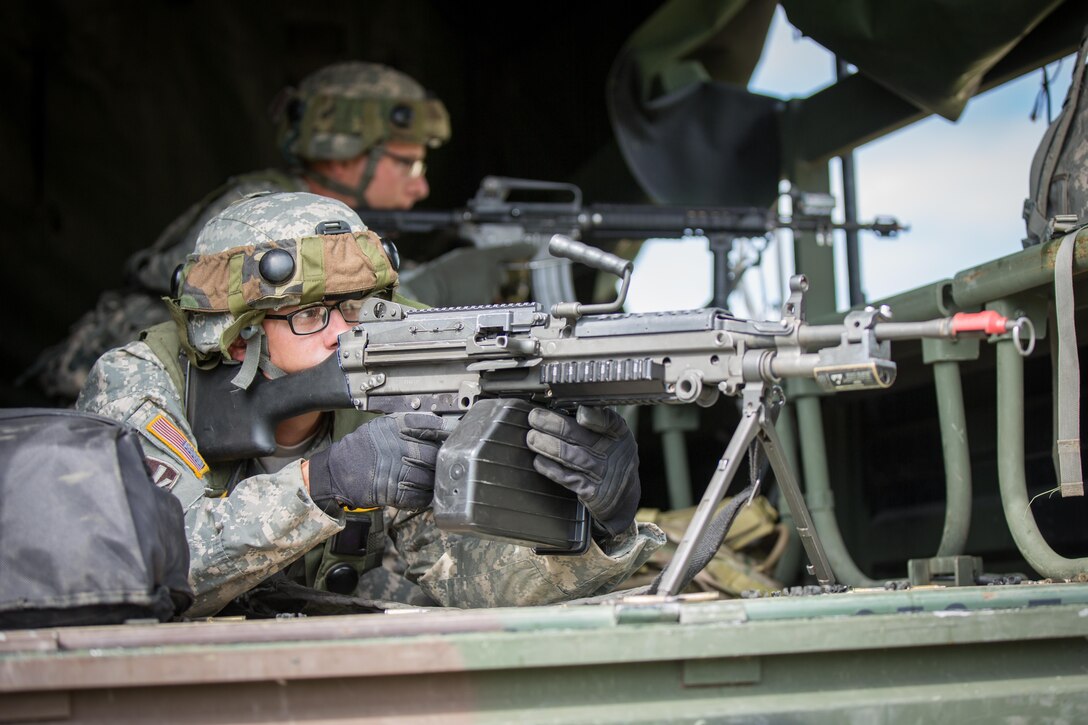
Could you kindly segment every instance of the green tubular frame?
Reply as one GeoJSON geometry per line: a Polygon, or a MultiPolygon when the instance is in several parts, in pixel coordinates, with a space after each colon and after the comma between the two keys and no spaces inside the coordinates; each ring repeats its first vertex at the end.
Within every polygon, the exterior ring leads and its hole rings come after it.
{"type": "MultiPolygon", "coordinates": [[[[1088,570],[1087,558],[1070,559],[1057,554],[1046,542],[1030,510],[1024,466],[1024,435],[1023,361],[1012,338],[996,340],[997,384],[998,477],[1003,509],[1015,543],[1029,565],[1042,577],[1069,578],[1088,570]]],[[[961,309],[993,308],[1010,317],[1024,314],[1026,309],[1044,301],[1052,284],[1058,239],[961,272],[950,282],[946,280],[886,300],[900,320],[919,320],[961,309]]],[[[937,557],[963,554],[970,525],[972,484],[959,360],[970,359],[971,354],[937,354],[929,361],[933,366],[945,468],[947,499],[944,527],[937,557]]],[[[853,586],[872,586],[880,583],[861,572],[845,547],[835,516],[819,401],[816,391],[799,388],[790,395],[790,404],[796,409],[800,432],[799,439],[807,501],[838,582],[853,586]]],[[[1077,232],[1073,274],[1088,272],[1088,228],[1077,232]]],[[[1031,313],[1037,331],[1044,331],[1038,308],[1031,313]]]]}

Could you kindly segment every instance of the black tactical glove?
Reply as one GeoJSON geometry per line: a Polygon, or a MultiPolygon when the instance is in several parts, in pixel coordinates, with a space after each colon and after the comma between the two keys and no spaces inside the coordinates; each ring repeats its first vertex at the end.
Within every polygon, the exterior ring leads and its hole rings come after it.
{"type": "Polygon", "coordinates": [[[580,406],[575,418],[542,408],[533,409],[527,418],[531,428],[527,435],[527,446],[535,452],[534,467],[539,473],[573,491],[586,506],[598,526],[611,536],[618,535],[627,529],[633,520],[639,504],[641,494],[636,443],[623,418],[611,409],[580,406]]]}
{"type": "Polygon", "coordinates": [[[309,477],[311,498],[327,511],[338,505],[359,508],[386,506],[418,511],[430,505],[433,494],[436,457],[439,447],[449,434],[439,416],[429,413],[399,413],[382,416],[368,422],[329,447],[310,458],[309,477]]]}

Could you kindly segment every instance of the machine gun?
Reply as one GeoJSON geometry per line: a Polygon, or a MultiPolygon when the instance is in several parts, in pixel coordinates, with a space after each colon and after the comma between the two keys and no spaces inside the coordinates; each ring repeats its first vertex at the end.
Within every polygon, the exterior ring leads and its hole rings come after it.
{"type": "Polygon", "coordinates": [[[189,371],[188,416],[204,459],[213,462],[266,455],[275,451],[274,428],[278,421],[307,411],[346,408],[382,412],[426,411],[463,418],[438,455],[433,513],[440,528],[536,546],[539,553],[576,553],[588,545],[589,518],[574,495],[535,472],[524,438],[531,403],[566,410],[580,405],[657,404],[661,403],[711,405],[722,395],[742,398],[741,419],[657,591],[675,595],[693,574],[689,564],[751,443],[761,444],[791,511],[817,581],[832,584],[834,577],[773,424],[785,397],[779,384],[786,378],[806,378],[833,392],[888,388],[897,376],[889,345],[894,340],[1012,333],[1026,356],[1035,340],[1027,320],[1010,321],[994,312],[968,313],[922,322],[891,323],[891,310],[868,308],[847,314],[843,324],[811,325],[805,321],[806,278],[794,275],[780,321],[741,320],[721,309],[622,314],[633,263],[556,234],[548,246],[552,253],[622,277],[617,299],[607,304],[558,303],[549,312],[536,302],[451,308],[412,309],[374,296],[366,300],[362,322],[340,336],[338,353],[310,370],[273,380],[259,378],[246,390],[233,387],[231,367],[189,371]]]}
{"type": "Polygon", "coordinates": [[[708,236],[714,260],[712,307],[727,308],[727,298],[739,280],[740,272],[729,266],[728,254],[736,239],[764,237],[778,228],[815,232],[821,238],[835,229],[871,231],[879,236],[893,237],[907,228],[891,217],[882,216],[869,223],[834,223],[830,220],[835,201],[830,195],[792,192],[793,216],[782,216],[770,208],[748,207],[690,207],[643,204],[583,204],[582,190],[574,184],[493,176],[487,176],[464,208],[449,210],[357,210],[365,223],[382,237],[395,239],[400,235],[450,230],[480,249],[527,246],[530,250],[533,299],[548,308],[557,303],[576,299],[570,261],[550,255],[547,244],[555,233],[598,246],[618,239],[644,239],[656,237],[708,236]]]}

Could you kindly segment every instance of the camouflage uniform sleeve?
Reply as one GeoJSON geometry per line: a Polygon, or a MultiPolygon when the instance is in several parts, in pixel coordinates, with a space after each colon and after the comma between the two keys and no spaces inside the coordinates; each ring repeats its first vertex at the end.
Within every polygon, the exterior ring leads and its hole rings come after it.
{"type": "Polygon", "coordinates": [[[665,542],[665,534],[653,523],[633,523],[628,531],[600,545],[594,542],[586,553],[578,556],[539,556],[527,548],[475,537],[443,532],[436,526],[431,511],[413,517],[398,516],[391,529],[398,549],[408,562],[407,576],[418,584],[433,599],[442,605],[466,608],[541,605],[609,592],[626,580],[665,542]]]}
{"type": "Polygon", "coordinates": [[[190,557],[189,581],[197,597],[187,616],[212,615],[235,597],[282,568],[342,528],[340,523],[324,514],[310,499],[297,461],[275,474],[264,474],[241,480],[228,497],[207,498],[204,488],[210,474],[194,445],[191,430],[184,416],[181,397],[151,349],[138,341],[104,354],[94,366],[77,402],[77,408],[128,423],[139,431],[147,463],[157,484],[170,490],[183,504],[190,557]]]}

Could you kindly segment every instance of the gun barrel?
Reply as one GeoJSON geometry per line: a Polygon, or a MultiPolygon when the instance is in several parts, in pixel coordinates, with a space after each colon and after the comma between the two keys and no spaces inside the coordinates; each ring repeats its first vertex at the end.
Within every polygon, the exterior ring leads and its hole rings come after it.
{"type": "Polygon", "coordinates": [[[769,362],[769,372],[774,376],[765,379],[774,380],[781,380],[787,378],[814,378],[816,369],[820,362],[820,356],[814,353],[788,356],[773,356],[769,362]]]}
{"type": "Polygon", "coordinates": [[[659,236],[705,235],[726,232],[741,236],[763,236],[775,228],[775,216],[771,210],[752,207],[715,207],[697,208],[641,205],[595,204],[586,208],[578,217],[579,224],[586,238],[645,238],[659,236]]]}
{"type": "Polygon", "coordinates": [[[429,233],[437,230],[456,226],[462,222],[464,213],[459,210],[380,210],[361,208],[355,210],[366,225],[381,237],[394,236],[398,233],[429,233]]]}
{"type": "Polygon", "coordinates": [[[898,323],[892,322],[875,324],[874,333],[879,341],[888,341],[927,338],[950,338],[955,336],[955,332],[952,327],[950,317],[926,321],[916,322],[904,322],[898,323]]]}
{"type": "MultiPolygon", "coordinates": [[[[877,342],[928,338],[935,339],[948,339],[967,332],[975,332],[975,330],[957,329],[953,323],[953,318],[940,318],[931,320],[914,322],[877,322],[871,328],[877,342]]],[[[852,328],[847,325],[804,325],[798,328],[797,338],[800,345],[806,349],[832,346],[863,332],[868,328],[862,327],[852,328]]]]}

